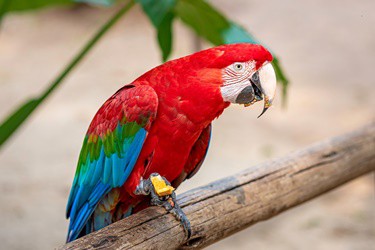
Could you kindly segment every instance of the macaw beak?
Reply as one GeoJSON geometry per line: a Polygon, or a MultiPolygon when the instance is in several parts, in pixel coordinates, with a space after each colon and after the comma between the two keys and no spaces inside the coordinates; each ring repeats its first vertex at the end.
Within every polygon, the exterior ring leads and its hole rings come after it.
{"type": "MultiPolygon", "coordinates": [[[[264,114],[272,104],[275,95],[276,89],[276,75],[271,63],[267,63],[251,76],[250,80],[251,84],[251,89],[246,92],[251,91],[254,96],[253,100],[249,103],[244,104],[246,107],[251,105],[257,101],[264,100],[264,106],[262,111],[258,118],[264,114]]],[[[242,91],[246,91],[245,89],[242,91]]]]}
{"type": "Polygon", "coordinates": [[[264,96],[264,105],[263,110],[259,116],[258,117],[258,118],[263,115],[272,104],[273,100],[275,96],[276,88],[276,75],[273,67],[271,63],[269,63],[265,65],[258,71],[259,73],[259,77],[261,90],[264,96]]]}

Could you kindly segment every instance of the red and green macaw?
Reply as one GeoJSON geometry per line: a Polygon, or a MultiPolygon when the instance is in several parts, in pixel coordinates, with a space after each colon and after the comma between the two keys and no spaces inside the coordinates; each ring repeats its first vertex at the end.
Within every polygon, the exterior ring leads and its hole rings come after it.
{"type": "Polygon", "coordinates": [[[91,122],[84,140],[67,206],[66,216],[70,219],[68,242],[84,235],[102,228],[150,205],[150,198],[143,194],[152,194],[152,204],[162,204],[163,196],[174,197],[173,188],[177,188],[183,181],[193,176],[199,169],[205,157],[209,145],[211,132],[211,122],[220,115],[232,103],[242,104],[247,106],[264,99],[263,113],[271,105],[275,94],[276,84],[275,73],[271,65],[272,55],[263,46],[243,43],[215,47],[182,58],[167,62],[147,72],[131,83],[121,88],[102,105],[91,122]],[[159,190],[151,190],[146,184],[155,184],[154,180],[147,182],[152,176],[161,177],[167,190],[165,194],[159,190]],[[159,195],[160,201],[156,202],[159,195]]]}

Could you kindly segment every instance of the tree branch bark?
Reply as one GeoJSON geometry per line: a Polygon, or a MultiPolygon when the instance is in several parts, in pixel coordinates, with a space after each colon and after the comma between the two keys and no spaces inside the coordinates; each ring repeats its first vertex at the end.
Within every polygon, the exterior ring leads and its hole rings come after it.
{"type": "Polygon", "coordinates": [[[375,122],[353,132],[321,142],[279,159],[255,166],[237,174],[214,182],[205,186],[191,190],[179,196],[179,203],[191,222],[193,233],[191,239],[186,243],[183,229],[171,214],[167,214],[164,209],[157,207],[148,208],[138,213],[82,238],[60,247],[61,250],[72,249],[153,249],[200,248],[209,245],[256,223],[270,218],[284,211],[309,200],[364,174],[375,170],[375,122]]]}

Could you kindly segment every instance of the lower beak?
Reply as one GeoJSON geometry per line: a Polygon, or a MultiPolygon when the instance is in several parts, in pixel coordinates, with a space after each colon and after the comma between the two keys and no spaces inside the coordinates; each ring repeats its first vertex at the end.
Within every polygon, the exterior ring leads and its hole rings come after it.
{"type": "Polygon", "coordinates": [[[249,86],[242,90],[240,94],[237,99],[246,99],[251,101],[244,104],[245,108],[246,107],[250,106],[256,102],[263,100],[264,100],[264,105],[263,109],[261,113],[257,118],[261,117],[268,109],[272,104],[272,99],[268,96],[267,96],[262,92],[260,91],[260,87],[258,84],[254,84],[252,81],[252,86],[249,86]],[[248,98],[244,98],[245,96],[248,98]],[[239,98],[239,97],[243,97],[241,98],[239,98]]]}
{"type": "Polygon", "coordinates": [[[268,109],[272,104],[272,99],[270,99],[266,96],[265,95],[264,101],[264,105],[263,109],[261,113],[257,118],[261,117],[268,109]]]}
{"type": "Polygon", "coordinates": [[[255,94],[254,92],[254,88],[251,86],[246,86],[245,88],[241,90],[241,91],[238,95],[236,99],[236,103],[243,104],[244,104],[245,107],[249,106],[252,104],[256,102],[255,94]]]}

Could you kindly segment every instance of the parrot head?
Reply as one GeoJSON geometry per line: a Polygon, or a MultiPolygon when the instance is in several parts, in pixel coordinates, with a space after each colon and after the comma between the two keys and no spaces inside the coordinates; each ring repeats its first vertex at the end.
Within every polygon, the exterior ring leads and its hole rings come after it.
{"type": "MultiPolygon", "coordinates": [[[[222,99],[228,103],[240,104],[247,107],[257,102],[264,100],[264,107],[262,112],[259,117],[271,106],[275,95],[276,87],[276,75],[271,63],[273,59],[271,53],[262,46],[253,44],[243,43],[238,44],[232,44],[220,46],[196,53],[190,61],[194,61],[195,57],[199,65],[203,60],[205,69],[205,77],[208,75],[214,75],[221,80],[213,84],[219,86],[222,99]]],[[[202,67],[202,64],[197,67],[202,67]]]]}
{"type": "Polygon", "coordinates": [[[276,79],[275,72],[271,64],[267,60],[258,70],[256,67],[256,62],[252,60],[249,61],[233,63],[223,69],[222,73],[223,85],[221,89],[222,96],[224,100],[233,103],[242,104],[246,107],[264,99],[264,107],[262,113],[257,117],[260,117],[272,104],[274,98],[276,87],[276,79]]]}
{"type": "Polygon", "coordinates": [[[272,104],[275,95],[276,87],[276,75],[271,63],[272,59],[272,55],[265,49],[261,45],[243,44],[239,45],[234,45],[235,47],[231,49],[229,49],[228,54],[230,64],[223,68],[222,69],[222,85],[220,88],[223,100],[231,103],[242,104],[247,107],[259,101],[264,100],[264,107],[262,113],[257,117],[260,117],[272,104]],[[238,46],[240,50],[236,53],[236,47],[238,46]]]}

